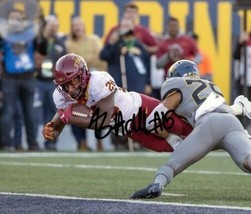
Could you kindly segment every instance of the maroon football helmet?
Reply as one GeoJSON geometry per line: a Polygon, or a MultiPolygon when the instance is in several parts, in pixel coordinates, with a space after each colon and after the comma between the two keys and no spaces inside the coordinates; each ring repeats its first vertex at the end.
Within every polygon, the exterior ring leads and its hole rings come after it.
{"type": "Polygon", "coordinates": [[[88,69],[87,65],[85,61],[81,56],[74,54],[70,53],[72,54],[67,54],[57,60],[54,73],[54,82],[57,86],[58,90],[65,96],[67,95],[74,99],[78,99],[83,93],[87,86],[90,78],[90,73],[88,69]],[[63,86],[77,77],[78,78],[79,78],[79,83],[75,88],[73,92],[71,93],[63,86]]]}

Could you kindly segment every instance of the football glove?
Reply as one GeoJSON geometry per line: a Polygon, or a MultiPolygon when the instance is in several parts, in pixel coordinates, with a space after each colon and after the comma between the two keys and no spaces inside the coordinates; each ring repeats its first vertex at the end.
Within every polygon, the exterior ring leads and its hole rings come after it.
{"type": "Polygon", "coordinates": [[[251,119],[251,103],[245,96],[241,95],[240,95],[237,97],[236,98],[234,102],[234,104],[239,103],[241,103],[242,107],[242,114],[246,116],[250,119],[251,119]]]}
{"type": "Polygon", "coordinates": [[[48,122],[43,128],[42,133],[45,139],[47,140],[51,140],[51,141],[55,140],[54,133],[53,122],[48,122]]]}

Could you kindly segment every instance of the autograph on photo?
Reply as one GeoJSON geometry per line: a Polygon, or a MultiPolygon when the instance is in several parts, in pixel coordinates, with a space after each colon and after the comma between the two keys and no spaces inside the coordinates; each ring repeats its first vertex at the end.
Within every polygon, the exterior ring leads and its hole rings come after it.
{"type": "Polygon", "coordinates": [[[123,114],[119,111],[117,112],[113,118],[113,124],[108,125],[104,125],[104,122],[107,116],[107,112],[101,113],[99,108],[98,108],[94,111],[88,128],[90,128],[93,124],[95,128],[95,136],[95,137],[101,139],[105,138],[107,136],[113,131],[115,134],[115,136],[124,136],[133,132],[143,132],[147,134],[153,133],[158,134],[158,132],[172,128],[174,124],[174,122],[173,118],[167,116],[171,113],[175,111],[174,110],[170,110],[165,113],[163,112],[160,114],[157,112],[154,113],[154,119],[153,119],[146,124],[146,120],[147,116],[146,111],[144,110],[140,107],[137,114],[133,114],[132,118],[126,121],[123,118],[123,114]],[[146,126],[150,125],[151,129],[147,129],[146,126]],[[102,135],[98,134],[96,134],[96,133],[102,131],[102,135]]]}

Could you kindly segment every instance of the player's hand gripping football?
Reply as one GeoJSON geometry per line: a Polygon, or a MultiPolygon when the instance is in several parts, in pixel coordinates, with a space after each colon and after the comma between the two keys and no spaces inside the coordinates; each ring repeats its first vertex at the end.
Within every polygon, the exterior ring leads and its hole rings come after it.
{"type": "Polygon", "coordinates": [[[245,96],[241,95],[240,95],[237,97],[236,98],[234,102],[234,104],[239,103],[241,103],[243,110],[243,115],[246,115],[250,120],[251,118],[251,103],[245,96]]]}
{"type": "Polygon", "coordinates": [[[48,122],[44,127],[42,132],[45,139],[47,140],[51,140],[51,141],[55,140],[58,136],[58,131],[55,130],[53,124],[53,122],[48,122]]]}

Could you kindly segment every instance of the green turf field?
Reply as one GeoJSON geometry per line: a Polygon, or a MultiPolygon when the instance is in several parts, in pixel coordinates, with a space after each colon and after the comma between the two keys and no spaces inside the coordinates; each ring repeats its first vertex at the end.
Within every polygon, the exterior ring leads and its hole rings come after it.
{"type": "MultiPolygon", "coordinates": [[[[0,172],[1,176],[0,185],[0,192],[28,193],[45,194],[91,198],[98,198],[127,199],[135,191],[142,188],[151,183],[156,169],[167,160],[167,154],[162,154],[150,152],[124,153],[117,153],[112,153],[0,153],[0,172]]],[[[213,153],[191,167],[174,179],[171,185],[165,189],[162,196],[153,200],[167,202],[174,202],[194,204],[221,205],[251,207],[251,177],[237,168],[231,159],[226,153],[220,152],[213,153]]]]}

